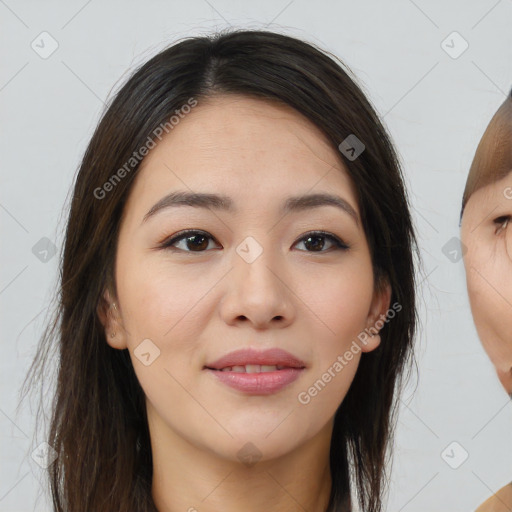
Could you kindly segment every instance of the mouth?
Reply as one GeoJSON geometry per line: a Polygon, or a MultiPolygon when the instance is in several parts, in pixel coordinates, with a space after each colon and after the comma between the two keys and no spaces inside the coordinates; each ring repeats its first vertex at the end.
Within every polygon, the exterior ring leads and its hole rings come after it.
{"type": "Polygon", "coordinates": [[[279,391],[297,379],[306,369],[305,363],[288,352],[280,349],[272,349],[264,351],[257,351],[253,349],[243,349],[228,354],[214,362],[206,364],[203,368],[214,376],[217,380],[226,385],[241,392],[254,395],[268,395],[279,391]]]}
{"type": "Polygon", "coordinates": [[[242,372],[249,373],[255,373],[279,371],[288,368],[294,368],[303,369],[307,365],[301,360],[287,351],[278,348],[263,350],[263,351],[252,348],[238,350],[231,352],[217,360],[206,364],[204,368],[213,370],[242,372]]]}
{"type": "MultiPolygon", "coordinates": [[[[205,367],[207,369],[224,372],[247,373],[265,373],[279,371],[292,368],[293,367],[278,365],[268,365],[250,364],[244,365],[228,366],[220,369],[205,367]]],[[[298,368],[302,369],[303,367],[298,368]]]]}

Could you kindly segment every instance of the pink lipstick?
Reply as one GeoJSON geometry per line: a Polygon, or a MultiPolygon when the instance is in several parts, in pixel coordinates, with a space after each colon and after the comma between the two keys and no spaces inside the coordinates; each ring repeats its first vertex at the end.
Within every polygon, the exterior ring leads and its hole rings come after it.
{"type": "Polygon", "coordinates": [[[305,363],[288,352],[280,349],[270,349],[262,351],[251,349],[242,349],[230,353],[211,363],[206,364],[204,368],[225,384],[240,391],[250,394],[268,395],[278,391],[297,379],[306,367],[305,363]]]}

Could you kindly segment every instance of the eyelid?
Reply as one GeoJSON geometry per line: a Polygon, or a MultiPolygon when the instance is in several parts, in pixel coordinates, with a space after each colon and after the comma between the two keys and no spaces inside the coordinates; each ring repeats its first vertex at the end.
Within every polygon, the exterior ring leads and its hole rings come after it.
{"type": "MultiPolygon", "coordinates": [[[[176,249],[171,245],[183,239],[189,237],[187,236],[201,235],[212,240],[216,243],[220,245],[218,241],[209,233],[200,229],[189,228],[189,229],[180,230],[172,235],[166,237],[158,244],[157,248],[168,249],[176,249]]],[[[195,252],[193,251],[181,251],[184,252],[195,252]]]]}
{"type": "Polygon", "coordinates": [[[493,222],[496,225],[495,234],[499,234],[503,229],[507,228],[509,222],[511,218],[511,215],[503,215],[494,219],[493,222]]]}
{"type": "Polygon", "coordinates": [[[497,224],[502,224],[510,220],[511,216],[509,215],[502,215],[496,218],[495,218],[493,222],[497,224]]]}
{"type": "MultiPolygon", "coordinates": [[[[295,245],[300,242],[309,237],[314,236],[320,236],[329,239],[333,243],[336,248],[343,250],[348,250],[351,246],[342,239],[332,233],[326,231],[320,230],[314,230],[305,233],[299,238],[295,241],[293,245],[295,245]]],[[[319,253],[326,252],[330,252],[328,251],[318,251],[319,253]]],[[[310,252],[315,253],[315,251],[302,251],[305,252],[310,252]]]]}

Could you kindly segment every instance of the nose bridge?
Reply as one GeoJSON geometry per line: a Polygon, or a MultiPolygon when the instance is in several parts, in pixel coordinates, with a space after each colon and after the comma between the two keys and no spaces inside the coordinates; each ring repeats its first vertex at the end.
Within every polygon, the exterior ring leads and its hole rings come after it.
{"type": "MultiPolygon", "coordinates": [[[[282,267],[279,255],[279,251],[266,247],[253,236],[248,236],[237,245],[232,260],[233,269],[229,297],[227,301],[228,306],[227,311],[232,320],[241,316],[245,317],[256,324],[263,324],[277,317],[290,320],[291,314],[291,302],[290,293],[284,283],[285,279],[280,276],[282,267]]],[[[271,237],[262,236],[258,238],[267,240],[271,237]]]]}
{"type": "MultiPolygon", "coordinates": [[[[266,241],[271,237],[267,237],[261,242],[253,236],[247,236],[236,248],[234,259],[235,272],[241,281],[236,285],[252,289],[247,291],[256,292],[252,288],[256,287],[258,292],[275,294],[279,292],[282,284],[276,276],[279,272],[280,263],[278,251],[273,250],[276,248],[269,247],[266,241]]],[[[260,241],[265,237],[259,236],[260,241]]]]}

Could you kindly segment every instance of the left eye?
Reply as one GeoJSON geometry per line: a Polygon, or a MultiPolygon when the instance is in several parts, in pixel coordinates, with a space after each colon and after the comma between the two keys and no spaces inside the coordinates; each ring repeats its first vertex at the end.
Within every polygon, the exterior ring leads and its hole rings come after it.
{"type": "MultiPolygon", "coordinates": [[[[205,232],[194,230],[188,230],[179,233],[161,244],[160,247],[171,250],[177,250],[187,252],[205,252],[209,245],[209,240],[215,240],[210,235],[205,232]],[[178,247],[178,243],[183,243],[182,248],[178,247]]],[[[319,231],[315,231],[307,234],[297,241],[294,245],[298,243],[303,243],[308,248],[313,250],[306,250],[306,252],[328,252],[324,248],[326,238],[331,244],[331,248],[345,250],[350,249],[348,245],[337,237],[329,233],[319,231]]]]}
{"type": "Polygon", "coordinates": [[[328,252],[326,251],[322,251],[321,249],[323,249],[325,244],[324,242],[318,242],[319,239],[328,239],[335,248],[345,250],[349,249],[348,245],[337,237],[331,234],[319,231],[309,233],[300,239],[298,242],[302,242],[306,245],[307,244],[311,247],[319,248],[321,250],[306,251],[309,252],[328,252]]]}
{"type": "Polygon", "coordinates": [[[504,215],[506,216],[501,216],[497,218],[493,221],[496,226],[495,234],[497,235],[501,233],[504,229],[506,229],[510,220],[511,216],[509,215],[504,215]]]}

